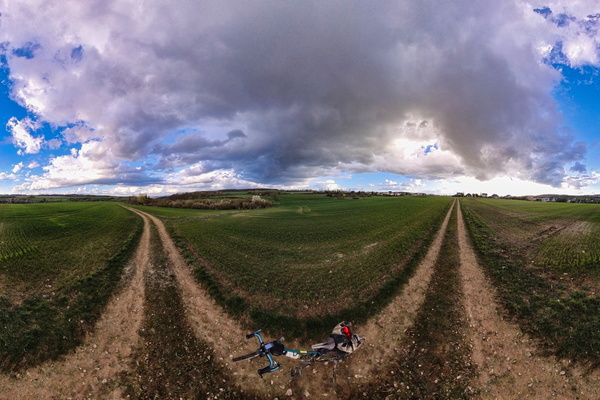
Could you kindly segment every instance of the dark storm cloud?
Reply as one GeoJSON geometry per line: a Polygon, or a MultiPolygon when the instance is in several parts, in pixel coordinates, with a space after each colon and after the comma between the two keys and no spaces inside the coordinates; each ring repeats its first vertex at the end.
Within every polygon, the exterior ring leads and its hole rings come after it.
{"type": "Polygon", "coordinates": [[[570,169],[570,171],[581,173],[585,173],[587,172],[587,168],[586,165],[579,162],[576,162],[570,169]]]}
{"type": "MultiPolygon", "coordinates": [[[[83,120],[110,149],[116,163],[122,160],[136,161],[151,156],[160,171],[200,164],[204,166],[194,172],[229,168],[256,182],[289,183],[337,171],[365,172],[386,171],[420,177],[450,177],[460,174],[486,179],[522,170],[522,177],[558,186],[564,177],[564,164],[582,159],[586,147],[560,132],[561,118],[550,92],[561,76],[544,62],[536,46],[548,36],[540,23],[554,15],[550,8],[526,9],[509,2],[468,1],[446,2],[248,1],[186,1],[171,5],[152,1],[132,7],[126,1],[96,2],[94,12],[84,6],[58,7],[55,15],[43,16],[49,24],[14,25],[14,49],[24,54],[11,60],[16,97],[36,108],[41,118],[59,124],[83,120]],[[33,28],[42,29],[47,39],[33,49],[33,28]],[[72,62],[56,65],[50,54],[69,54],[72,62]],[[427,151],[407,151],[407,142],[427,151]]],[[[60,171],[49,166],[47,180],[60,171]]],[[[89,140],[89,132],[81,131],[81,141],[89,140]]]]}

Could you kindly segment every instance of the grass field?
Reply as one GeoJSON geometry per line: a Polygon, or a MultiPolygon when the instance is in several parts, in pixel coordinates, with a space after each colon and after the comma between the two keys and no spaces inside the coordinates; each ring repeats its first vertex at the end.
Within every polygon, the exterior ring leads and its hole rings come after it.
{"type": "Polygon", "coordinates": [[[560,355],[600,363],[600,249],[600,210],[599,205],[531,202],[485,199],[462,199],[462,204],[474,242],[486,268],[501,294],[504,304],[510,313],[517,318],[523,328],[541,338],[551,349],[560,355]]]}
{"type": "Polygon", "coordinates": [[[468,202],[470,208],[483,218],[500,236],[511,243],[514,247],[522,250],[530,263],[574,273],[580,272],[589,273],[600,268],[600,209],[598,205],[586,204],[549,203],[506,200],[480,199],[475,201],[468,202]]]}
{"type": "Polygon", "coordinates": [[[74,346],[99,315],[103,306],[121,278],[122,269],[136,243],[141,227],[141,219],[114,203],[97,202],[91,203],[66,203],[6,204],[0,206],[0,366],[5,370],[21,363],[37,362],[40,358],[53,357],[74,346]]]}
{"type": "MultiPolygon", "coordinates": [[[[381,300],[376,297],[383,291],[393,293],[395,282],[402,273],[410,274],[407,266],[414,264],[428,246],[452,200],[441,197],[409,197],[399,198],[379,197],[339,200],[322,195],[302,194],[282,195],[277,207],[271,209],[236,212],[214,212],[149,208],[143,209],[164,219],[171,226],[171,231],[196,267],[198,278],[208,284],[214,296],[221,299],[229,310],[239,314],[254,309],[254,316],[260,319],[264,312],[304,319],[338,314],[344,309],[381,300]]],[[[268,320],[260,326],[269,326],[268,320]]]]}

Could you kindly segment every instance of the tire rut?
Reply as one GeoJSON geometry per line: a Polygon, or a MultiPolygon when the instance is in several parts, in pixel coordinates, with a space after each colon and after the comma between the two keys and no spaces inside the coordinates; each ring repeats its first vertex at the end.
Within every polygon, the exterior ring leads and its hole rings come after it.
{"type": "Polygon", "coordinates": [[[358,383],[365,384],[381,369],[383,361],[391,359],[397,355],[397,351],[406,335],[406,331],[412,326],[425,299],[448,226],[451,215],[456,203],[456,201],[447,213],[443,223],[425,257],[400,294],[368,323],[360,328],[359,333],[367,338],[365,345],[368,351],[362,351],[352,356],[352,364],[350,368],[353,375],[360,378],[358,383]]]}
{"type": "Polygon", "coordinates": [[[458,273],[460,260],[457,247],[457,220],[455,210],[452,214],[433,268],[433,273],[423,301],[420,305],[414,321],[398,345],[394,349],[396,354],[390,355],[388,362],[378,373],[374,374],[373,379],[363,390],[369,398],[388,399],[462,399],[474,397],[476,394],[470,383],[475,371],[470,359],[471,349],[464,328],[467,324],[466,313],[461,301],[460,278],[458,273]]]}
{"type": "Polygon", "coordinates": [[[540,355],[535,342],[529,335],[523,333],[518,326],[504,319],[501,313],[495,289],[487,279],[480,265],[467,233],[461,210],[459,205],[458,210],[458,235],[461,260],[460,270],[464,294],[464,302],[469,319],[471,341],[473,346],[472,359],[479,372],[476,382],[481,398],[523,398],[546,399],[553,398],[576,399],[600,399],[600,378],[598,372],[587,372],[580,366],[573,365],[568,361],[540,355]]]}
{"type": "Polygon", "coordinates": [[[150,219],[156,227],[176,278],[185,311],[185,315],[197,338],[206,343],[213,349],[213,356],[211,362],[218,368],[228,373],[239,387],[243,397],[266,397],[271,398],[286,392],[290,387],[290,377],[283,373],[272,374],[266,379],[259,379],[256,370],[264,365],[263,359],[254,363],[239,363],[234,366],[231,365],[231,359],[247,350],[255,350],[258,344],[254,342],[244,343],[244,337],[247,332],[241,328],[241,324],[230,317],[223,310],[198,284],[195,280],[191,269],[181,255],[173,242],[164,225],[158,218],[144,212],[138,211],[150,219]],[[265,381],[270,382],[265,386],[265,381]]]}

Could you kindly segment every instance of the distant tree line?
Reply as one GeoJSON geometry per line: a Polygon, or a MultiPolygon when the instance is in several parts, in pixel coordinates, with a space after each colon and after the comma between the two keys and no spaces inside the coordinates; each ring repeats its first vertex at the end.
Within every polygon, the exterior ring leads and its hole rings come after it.
{"type": "Polygon", "coordinates": [[[127,204],[175,208],[214,210],[222,210],[251,209],[268,208],[273,206],[272,202],[263,198],[259,195],[254,195],[251,197],[230,197],[232,196],[223,197],[223,192],[191,192],[187,193],[175,194],[167,197],[151,198],[146,194],[128,197],[127,204]]]}

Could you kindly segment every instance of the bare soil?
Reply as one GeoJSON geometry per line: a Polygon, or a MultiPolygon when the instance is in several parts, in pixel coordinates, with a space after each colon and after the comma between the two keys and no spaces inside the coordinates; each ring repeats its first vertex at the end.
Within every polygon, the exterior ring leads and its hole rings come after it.
{"type": "MultiPolygon", "coordinates": [[[[255,371],[267,364],[263,358],[233,364],[231,358],[257,349],[256,339],[245,341],[246,331],[240,322],[225,313],[194,279],[191,269],[179,253],[161,221],[145,212],[136,211],[144,218],[145,228],[135,256],[128,267],[122,288],[109,304],[94,331],[76,351],[56,361],[12,375],[0,375],[0,399],[59,399],[184,398],[264,398],[297,399],[315,398],[342,399],[368,398],[378,382],[403,383],[397,379],[386,380],[385,375],[399,374],[413,381],[423,375],[424,388],[434,385],[430,392],[418,392],[418,398],[443,398],[447,396],[506,399],[519,398],[600,399],[600,374],[568,361],[543,356],[536,343],[505,317],[497,302],[495,291],[482,271],[468,237],[459,207],[454,204],[423,261],[405,287],[390,304],[366,324],[355,327],[355,331],[366,338],[365,345],[337,368],[337,381],[332,381],[333,365],[321,363],[305,369],[299,377],[292,378],[288,371],[299,362],[282,357],[283,368],[261,379],[255,371]],[[454,270],[440,258],[440,253],[453,209],[457,209],[458,215],[454,246],[459,248],[454,270]],[[426,325],[428,309],[449,300],[437,325],[426,325]],[[419,332],[433,331],[439,326],[448,332],[447,339],[438,331],[431,342],[419,332]],[[440,387],[461,390],[453,394],[438,391],[440,387]],[[419,362],[426,359],[436,361],[425,367],[419,362]],[[426,357],[421,349],[428,346],[432,349],[426,357]],[[437,385],[440,381],[449,377],[446,385],[437,385]]],[[[414,398],[416,393],[392,385],[389,391],[378,390],[377,398],[414,398]]],[[[310,343],[286,342],[287,348],[310,348],[310,343]]]]}

